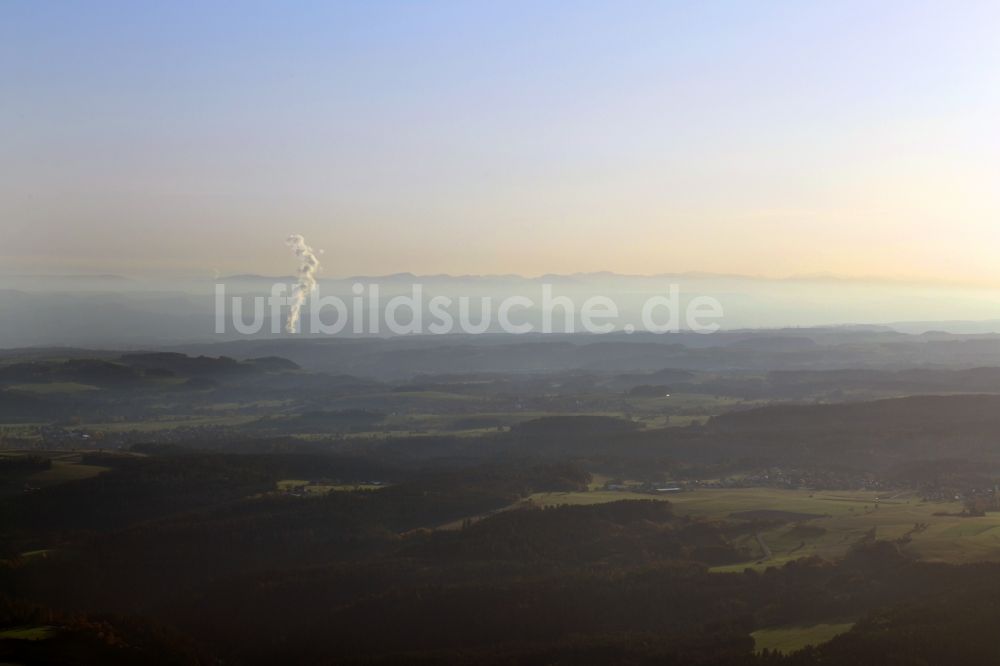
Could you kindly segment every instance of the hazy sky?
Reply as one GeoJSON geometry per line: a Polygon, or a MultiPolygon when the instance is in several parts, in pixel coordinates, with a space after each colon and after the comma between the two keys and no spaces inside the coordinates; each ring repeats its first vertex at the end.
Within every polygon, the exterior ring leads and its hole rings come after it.
{"type": "Polygon", "coordinates": [[[1000,282],[1000,2],[990,1],[736,2],[194,2],[6,1],[0,7],[0,273],[113,272],[131,274],[287,273],[294,263],[282,239],[295,231],[325,251],[326,274],[564,272],[602,270],[635,273],[703,271],[774,275],[826,273],[1000,282]]]}

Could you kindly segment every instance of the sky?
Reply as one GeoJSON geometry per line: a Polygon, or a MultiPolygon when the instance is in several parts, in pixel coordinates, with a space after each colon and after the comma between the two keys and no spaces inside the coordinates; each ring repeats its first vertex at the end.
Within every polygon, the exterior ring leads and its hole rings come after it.
{"type": "Polygon", "coordinates": [[[1000,232],[1000,4],[994,1],[665,2],[248,2],[7,0],[0,13],[0,274],[112,273],[130,275],[287,274],[294,265],[283,239],[296,232],[323,251],[326,275],[564,273],[605,270],[633,274],[704,272],[780,276],[816,274],[998,285],[1000,232]]]}

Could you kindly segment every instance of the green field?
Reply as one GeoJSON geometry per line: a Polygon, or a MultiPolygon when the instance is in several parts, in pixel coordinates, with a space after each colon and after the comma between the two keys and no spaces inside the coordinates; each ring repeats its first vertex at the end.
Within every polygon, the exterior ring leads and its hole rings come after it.
{"type": "Polygon", "coordinates": [[[300,489],[309,494],[314,494],[321,495],[333,492],[346,492],[362,490],[377,490],[386,487],[384,484],[369,484],[359,483],[337,484],[318,482],[300,479],[287,479],[276,482],[277,490],[281,492],[288,492],[295,489],[300,489]]]}
{"type": "Polygon", "coordinates": [[[53,460],[51,469],[34,473],[27,478],[28,483],[37,487],[46,487],[59,484],[68,481],[90,478],[110,469],[103,466],[81,464],[72,460],[53,460]]]}
{"type": "Polygon", "coordinates": [[[593,504],[622,500],[654,499],[671,501],[677,513],[713,519],[727,519],[737,512],[768,510],[816,516],[811,518],[790,516],[781,524],[761,531],[759,535],[772,554],[767,560],[754,534],[741,537],[737,542],[755,555],[745,563],[716,568],[720,571],[740,571],[747,567],[765,568],[805,556],[816,555],[829,559],[841,557],[873,528],[878,539],[897,539],[909,534],[910,541],[902,551],[922,560],[961,563],[980,561],[1000,561],[1000,513],[989,513],[981,517],[960,517],[956,515],[934,515],[942,513],[958,514],[963,508],[959,502],[924,502],[911,493],[880,494],[870,491],[820,491],[747,488],[743,489],[700,489],[665,496],[625,491],[603,491],[534,494],[529,500],[536,505],[593,504]]]}
{"type": "Polygon", "coordinates": [[[28,640],[32,641],[43,640],[50,638],[56,633],[56,629],[50,626],[38,625],[34,626],[28,625],[23,625],[0,630],[0,640],[8,639],[19,640],[28,640]]]}
{"type": "Polygon", "coordinates": [[[768,628],[756,631],[751,634],[755,642],[755,650],[760,651],[766,649],[786,653],[790,653],[811,645],[815,646],[828,641],[838,635],[850,630],[854,623],[844,623],[832,624],[823,623],[809,626],[768,628]]]}

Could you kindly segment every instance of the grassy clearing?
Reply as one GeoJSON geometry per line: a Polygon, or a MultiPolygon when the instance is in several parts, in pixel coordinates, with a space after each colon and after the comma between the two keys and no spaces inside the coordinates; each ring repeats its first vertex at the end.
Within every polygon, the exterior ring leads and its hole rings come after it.
{"type": "Polygon", "coordinates": [[[57,631],[55,627],[44,625],[23,625],[0,630],[0,640],[8,639],[19,640],[39,641],[48,639],[54,636],[57,631]]]}
{"type": "Polygon", "coordinates": [[[387,486],[384,484],[370,484],[360,483],[332,484],[300,479],[285,479],[277,482],[277,490],[281,492],[290,492],[294,490],[299,489],[308,494],[312,494],[323,495],[334,492],[343,492],[377,490],[387,486]]]}
{"type": "Polygon", "coordinates": [[[27,477],[26,482],[35,487],[48,487],[69,481],[90,478],[108,470],[108,467],[82,464],[68,460],[53,460],[51,469],[37,472],[27,477]]]}
{"type": "Polygon", "coordinates": [[[853,623],[844,623],[830,624],[822,623],[817,625],[794,627],[779,627],[759,630],[751,634],[755,642],[755,650],[760,651],[766,649],[787,654],[811,645],[815,646],[828,641],[840,634],[847,632],[853,627],[853,623]]]}
{"type": "Polygon", "coordinates": [[[898,539],[908,535],[909,543],[903,547],[904,552],[922,560],[961,563],[980,561],[1000,561],[1000,513],[989,513],[981,517],[960,517],[956,515],[934,515],[941,513],[959,513],[963,507],[957,502],[923,502],[911,493],[886,497],[870,491],[832,491],[784,490],[765,488],[740,489],[703,489],[661,496],[641,493],[595,490],[587,492],[542,493],[531,496],[531,501],[542,506],[569,504],[594,504],[623,500],[658,499],[672,502],[677,513],[713,519],[729,519],[733,513],[760,510],[781,511],[818,515],[813,519],[787,522],[761,531],[760,535],[771,553],[771,559],[762,559],[764,555],[754,535],[743,536],[736,544],[747,548],[755,556],[747,562],[713,569],[719,571],[741,571],[745,568],[764,568],[814,554],[830,560],[841,557],[873,528],[878,539],[898,539]]]}

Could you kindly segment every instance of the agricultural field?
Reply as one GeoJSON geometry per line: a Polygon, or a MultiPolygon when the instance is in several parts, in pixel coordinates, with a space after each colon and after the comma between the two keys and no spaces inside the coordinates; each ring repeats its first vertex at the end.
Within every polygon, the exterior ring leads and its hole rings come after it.
{"type": "Polygon", "coordinates": [[[655,499],[671,501],[677,513],[712,519],[756,519],[770,524],[758,533],[745,536],[736,544],[756,553],[755,558],[745,563],[714,568],[718,571],[741,571],[746,568],[765,568],[810,555],[833,559],[843,556],[853,544],[873,532],[877,539],[893,540],[907,538],[903,551],[921,560],[960,563],[980,561],[1000,561],[1000,512],[978,517],[959,515],[963,508],[961,502],[925,502],[912,493],[879,494],[871,491],[822,491],[746,488],[742,489],[700,489],[665,495],[624,491],[591,490],[587,492],[538,493],[525,500],[540,506],[593,504],[632,499],[655,499]]]}
{"type": "MultiPolygon", "coordinates": [[[[41,489],[71,481],[91,478],[109,469],[108,467],[83,463],[81,454],[73,452],[56,452],[45,452],[44,457],[51,461],[51,466],[47,469],[18,469],[7,472],[0,480],[0,495],[8,495],[19,494],[28,489],[41,489]]],[[[14,451],[1,451],[0,458],[19,458],[25,452],[14,451]]]]}
{"type": "Polygon", "coordinates": [[[837,636],[850,630],[853,626],[852,622],[844,623],[824,623],[808,626],[780,627],[761,629],[751,634],[757,651],[769,650],[788,654],[809,646],[815,646],[826,642],[837,636]]]}

